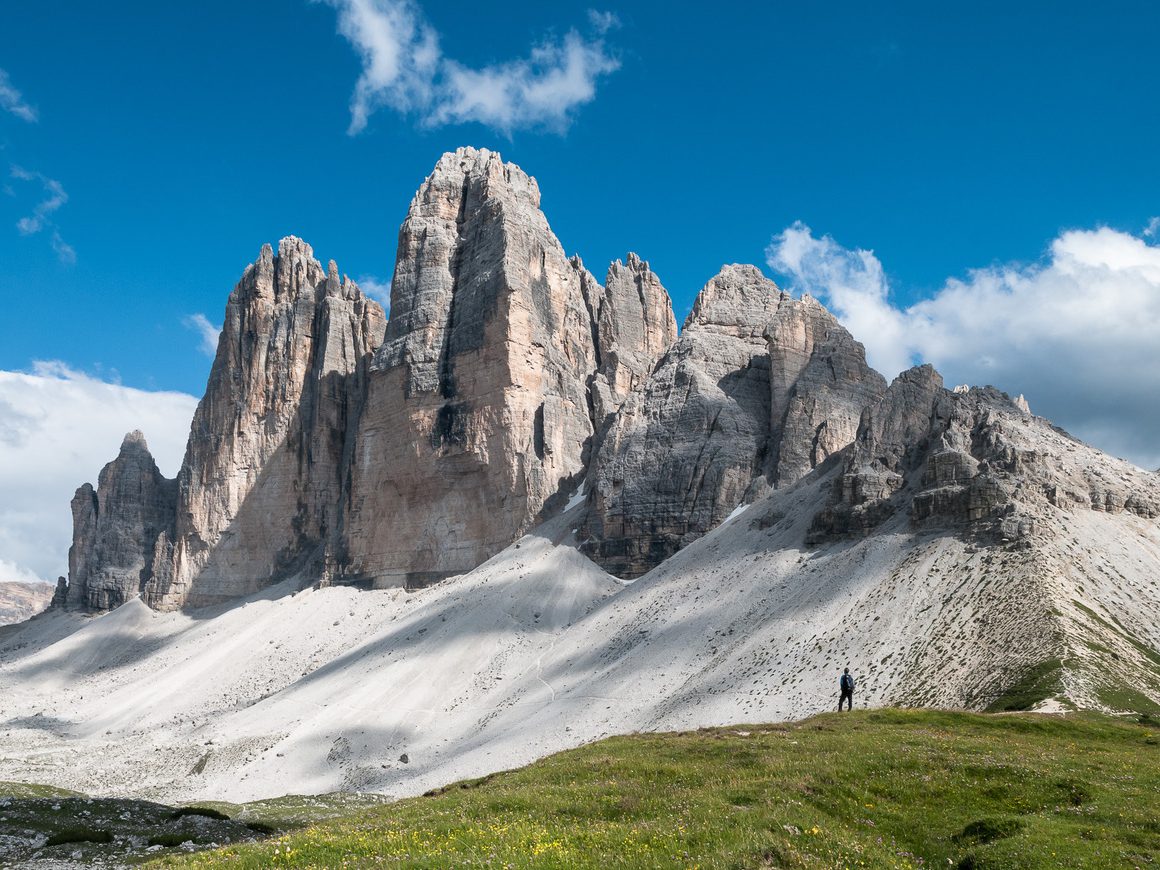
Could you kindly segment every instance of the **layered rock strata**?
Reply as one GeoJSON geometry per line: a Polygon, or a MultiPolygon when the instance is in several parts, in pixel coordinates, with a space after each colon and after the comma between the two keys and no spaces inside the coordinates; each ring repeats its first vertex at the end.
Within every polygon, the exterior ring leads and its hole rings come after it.
{"type": "Polygon", "coordinates": [[[863,346],[817,301],[805,295],[799,301],[783,300],[765,333],[770,359],[770,382],[772,483],[778,487],[792,484],[853,441],[864,409],[884,394],[887,385],[883,377],[868,366],[863,346]]]}
{"type": "Polygon", "coordinates": [[[592,387],[592,399],[594,418],[598,425],[604,424],[632,392],[638,389],[677,338],[677,326],[669,295],[649,265],[630,252],[623,264],[619,259],[609,266],[603,290],[587,281],[584,285],[596,331],[597,368],[592,387]]]}
{"type": "Polygon", "coordinates": [[[207,390],[195,413],[184,459],[176,481],[162,479],[138,432],[128,436],[119,457],[102,472],[97,489],[82,485],[73,501],[74,537],[65,603],[70,608],[107,609],[139,595],[155,609],[206,605],[254,592],[273,581],[304,570],[322,570],[327,544],[337,536],[350,422],[357,416],[366,361],[382,339],[386,315],[331,263],[325,271],[305,242],[289,236],[280,242],[277,254],[267,244],[231,293],[207,390]]]}
{"type": "Polygon", "coordinates": [[[343,455],[348,422],[357,414],[359,368],[381,341],[385,325],[384,311],[331,263],[325,271],[306,242],[291,236],[280,241],[277,255],[266,245],[230,296],[218,349],[205,394],[194,416],[186,455],[178,479],[178,504],[174,534],[160,548],[153,581],[145,586],[145,602],[160,608],[203,605],[254,592],[273,581],[305,569],[321,569],[341,501],[343,455]]]}
{"type": "Polygon", "coordinates": [[[610,572],[626,578],[640,575],[719,524],[741,503],[773,487],[790,485],[853,440],[863,408],[885,391],[885,381],[867,365],[863,348],[819,303],[808,297],[795,301],[752,266],[726,266],[700,293],[680,337],[643,387],[629,397],[613,420],[594,461],[585,551],[610,572]]]}
{"type": "Polygon", "coordinates": [[[580,485],[596,426],[652,368],[674,331],[666,293],[644,263],[630,255],[628,267],[613,264],[609,288],[602,288],[576,258],[568,259],[541,211],[537,182],[489,150],[462,149],[444,156],[417,193],[400,232],[387,335],[370,368],[367,403],[358,428],[339,576],[384,585],[420,586],[474,567],[519,536],[580,485]]]}
{"type": "Polygon", "coordinates": [[[117,457],[101,470],[96,490],[87,482],[78,488],[71,504],[74,525],[73,542],[69,552],[69,585],[63,602],[72,609],[97,610],[110,609],[138,596],[152,578],[158,540],[173,529],[177,496],[176,481],[163,478],[140,431],[134,431],[125,437],[117,457]]]}
{"type": "Polygon", "coordinates": [[[1127,511],[1149,519],[1160,516],[1160,491],[1151,476],[1125,463],[1113,474],[1082,458],[1091,450],[1028,412],[1026,402],[990,387],[945,389],[940,375],[927,364],[900,374],[881,399],[864,412],[854,444],[849,450],[829,505],[815,516],[806,541],[818,545],[841,537],[865,535],[898,511],[906,511],[914,528],[953,529],[984,543],[1017,544],[1035,534],[1036,516],[1048,505],[1066,510],[1090,509],[1112,513],[1127,511]]]}

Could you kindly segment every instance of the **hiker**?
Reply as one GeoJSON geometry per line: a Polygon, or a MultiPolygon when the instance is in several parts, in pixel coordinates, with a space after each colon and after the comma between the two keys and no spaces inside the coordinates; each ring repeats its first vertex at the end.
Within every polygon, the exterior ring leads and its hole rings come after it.
{"type": "Polygon", "coordinates": [[[854,678],[850,675],[848,666],[840,678],[840,689],[839,712],[841,712],[843,701],[847,702],[847,711],[852,711],[852,698],[855,686],[854,678]]]}

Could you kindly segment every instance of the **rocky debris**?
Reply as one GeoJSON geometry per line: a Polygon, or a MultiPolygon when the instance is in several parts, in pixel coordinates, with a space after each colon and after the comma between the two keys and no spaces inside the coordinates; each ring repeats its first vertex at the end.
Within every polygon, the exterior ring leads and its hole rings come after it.
{"type": "Polygon", "coordinates": [[[819,302],[805,295],[798,301],[783,301],[766,331],[770,361],[772,454],[775,472],[772,482],[777,486],[791,485],[854,440],[863,410],[884,394],[887,385],[883,377],[867,365],[864,348],[819,302]]]}
{"type": "Polygon", "coordinates": [[[0,626],[22,622],[46,609],[50,604],[54,595],[54,587],[48,583],[13,581],[0,581],[0,626]]]}
{"type": "Polygon", "coordinates": [[[595,422],[601,426],[649,376],[660,359],[677,338],[677,327],[669,295],[647,263],[633,253],[628,253],[625,264],[618,260],[609,266],[603,290],[592,282],[582,283],[597,332],[598,367],[591,390],[595,422]]]}
{"type": "Polygon", "coordinates": [[[864,412],[855,442],[847,453],[844,470],[835,483],[831,504],[814,517],[806,542],[817,545],[847,535],[864,535],[900,510],[907,510],[914,528],[959,529],[964,535],[988,543],[1018,543],[1032,535],[1046,505],[1067,510],[1086,508],[1114,513],[1126,510],[1146,518],[1160,517],[1160,486],[1128,464],[1105,457],[1028,413],[1025,404],[992,387],[946,390],[938,373],[928,365],[905,371],[890,386],[883,397],[864,412]],[[1084,461],[1088,453],[1100,457],[1096,462],[1084,461]]]}
{"type": "Polygon", "coordinates": [[[543,216],[537,182],[492,151],[463,149],[444,156],[416,194],[400,233],[387,335],[371,366],[366,406],[358,427],[340,573],[343,579],[386,585],[420,586],[471,569],[512,542],[568,496],[580,483],[595,429],[589,387],[595,377],[605,379],[609,403],[635,379],[666,335],[665,317],[655,309],[668,297],[644,264],[631,261],[626,274],[614,266],[612,290],[602,289],[577,259],[569,259],[543,216]],[[640,313],[630,317],[627,296],[631,292],[640,313]]]}
{"type": "Polygon", "coordinates": [[[78,488],[71,504],[74,522],[73,542],[69,552],[69,585],[64,604],[71,609],[98,610],[110,609],[138,596],[151,579],[159,538],[172,531],[177,497],[177,483],[161,475],[141,432],[135,431],[125,436],[117,457],[100,471],[97,490],[87,483],[78,488]]]}

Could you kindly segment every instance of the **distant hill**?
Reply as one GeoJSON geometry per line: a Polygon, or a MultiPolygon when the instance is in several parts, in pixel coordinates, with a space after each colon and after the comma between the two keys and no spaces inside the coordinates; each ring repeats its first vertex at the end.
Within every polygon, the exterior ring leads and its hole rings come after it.
{"type": "Polygon", "coordinates": [[[21,622],[42,611],[47,608],[52,598],[54,587],[46,583],[8,582],[0,582],[0,626],[21,622]]]}

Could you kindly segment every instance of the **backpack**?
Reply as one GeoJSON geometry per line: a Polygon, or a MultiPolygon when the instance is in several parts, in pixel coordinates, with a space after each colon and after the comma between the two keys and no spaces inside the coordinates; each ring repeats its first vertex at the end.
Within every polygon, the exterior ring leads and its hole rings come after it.
{"type": "Polygon", "coordinates": [[[854,688],[854,680],[852,676],[848,674],[843,674],[840,681],[840,686],[842,690],[852,692],[854,688]]]}

